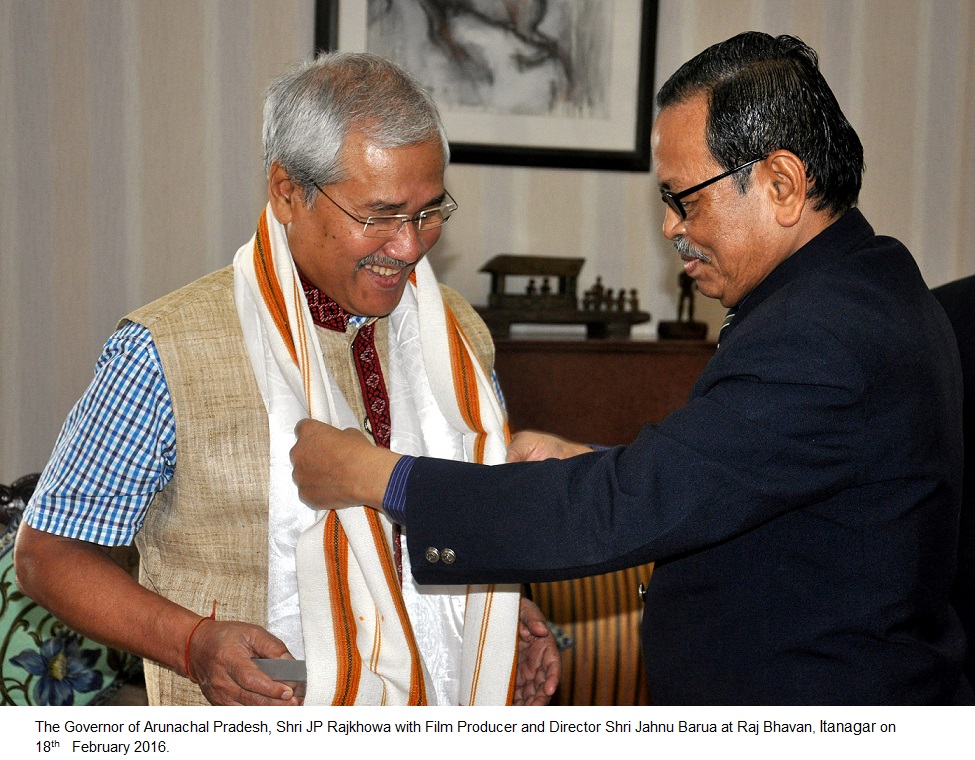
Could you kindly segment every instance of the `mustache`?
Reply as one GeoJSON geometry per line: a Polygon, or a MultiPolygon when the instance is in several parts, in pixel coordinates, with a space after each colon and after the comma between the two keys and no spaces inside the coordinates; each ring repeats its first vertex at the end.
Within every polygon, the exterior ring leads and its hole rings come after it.
{"type": "Polygon", "coordinates": [[[377,266],[395,268],[404,268],[408,266],[407,262],[390,257],[380,253],[373,253],[358,262],[357,269],[372,265],[377,266]]]}
{"type": "Polygon", "coordinates": [[[692,257],[697,258],[703,262],[707,263],[711,263],[710,257],[699,249],[690,244],[684,236],[679,235],[674,238],[673,243],[674,247],[682,257],[692,257]]]}

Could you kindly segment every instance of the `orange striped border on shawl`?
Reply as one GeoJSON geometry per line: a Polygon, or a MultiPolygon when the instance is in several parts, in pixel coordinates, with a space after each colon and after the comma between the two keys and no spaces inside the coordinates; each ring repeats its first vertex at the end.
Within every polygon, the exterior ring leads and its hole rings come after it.
{"type": "Polygon", "coordinates": [[[274,323],[294,362],[298,364],[297,354],[289,326],[286,305],[281,287],[274,269],[273,261],[270,257],[271,246],[265,210],[260,217],[254,248],[254,267],[260,292],[274,323]]]}
{"type": "MultiPolygon", "coordinates": [[[[472,358],[466,347],[469,342],[452,309],[444,302],[451,366],[458,406],[467,425],[476,434],[473,453],[476,462],[483,464],[487,434],[482,421],[476,373],[472,358]]],[[[485,609],[481,623],[477,653],[468,704],[475,704],[478,681],[485,653],[486,640],[495,586],[491,584],[486,591],[485,609]]],[[[517,655],[518,643],[516,644],[508,690],[507,703],[512,705],[517,674],[517,655]]],[[[508,426],[505,419],[503,433],[507,442],[510,436],[508,426]]]]}
{"type": "MultiPolygon", "coordinates": [[[[349,557],[349,543],[335,511],[328,511],[324,533],[324,547],[336,656],[336,689],[332,706],[354,706],[362,671],[362,657],[357,645],[357,626],[350,596],[347,569],[349,557]]],[[[427,705],[427,700],[420,654],[406,609],[391,553],[378,512],[367,508],[366,516],[385,581],[395,606],[400,625],[406,639],[410,655],[410,684],[408,705],[427,705]]],[[[370,657],[373,672],[381,676],[375,668],[382,646],[381,628],[378,623],[370,657]]]]}
{"type": "Polygon", "coordinates": [[[509,678],[509,685],[506,700],[506,705],[510,706],[514,704],[514,694],[517,680],[518,666],[518,652],[521,645],[520,637],[516,642],[515,649],[515,655],[512,661],[512,666],[509,678]]]}
{"type": "MultiPolygon", "coordinates": [[[[306,328],[303,318],[296,320],[297,341],[290,327],[284,294],[274,268],[273,256],[269,257],[272,248],[269,235],[265,210],[260,217],[257,235],[255,237],[254,266],[259,289],[266,307],[293,361],[300,371],[305,395],[309,408],[309,416],[315,416],[311,407],[311,393],[310,356],[306,328]]],[[[295,314],[301,314],[302,296],[297,279],[293,284],[291,296],[295,314]]]]}
{"type": "MultiPolygon", "coordinates": [[[[317,410],[312,407],[310,350],[306,325],[304,320],[299,318],[296,325],[298,336],[295,348],[301,356],[298,365],[302,380],[302,385],[307,403],[309,416],[313,418],[317,417],[317,410]]],[[[304,296],[297,280],[293,284],[292,298],[296,314],[300,314],[304,296]]]]}
{"type": "Polygon", "coordinates": [[[366,515],[380,562],[382,566],[385,581],[389,589],[409,648],[411,664],[410,687],[408,705],[426,705],[427,701],[420,655],[399,583],[397,572],[386,538],[384,529],[377,511],[366,508],[366,515]]]}
{"type": "Polygon", "coordinates": [[[491,608],[493,604],[495,585],[493,583],[487,587],[485,594],[485,608],[481,623],[477,650],[478,654],[471,682],[471,688],[468,700],[468,704],[472,705],[476,704],[476,696],[483,659],[482,653],[485,649],[490,620],[491,608]]]}
{"type": "Polygon", "coordinates": [[[444,307],[445,312],[452,373],[459,408],[466,424],[476,435],[474,446],[475,461],[482,464],[484,457],[484,451],[487,435],[481,420],[480,403],[476,380],[476,376],[472,360],[464,344],[464,333],[453,312],[445,302],[444,307]]]}
{"type": "Polygon", "coordinates": [[[335,511],[328,511],[323,537],[332,621],[336,645],[336,689],[332,706],[354,705],[361,675],[362,660],[356,644],[356,626],[348,588],[347,568],[348,558],[348,542],[335,511]]]}

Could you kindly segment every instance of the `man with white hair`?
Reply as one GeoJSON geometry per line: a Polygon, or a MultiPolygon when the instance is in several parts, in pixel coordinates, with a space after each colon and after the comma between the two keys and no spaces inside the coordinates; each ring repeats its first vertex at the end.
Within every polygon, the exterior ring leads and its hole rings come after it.
{"type": "Polygon", "coordinates": [[[297,68],[272,82],[265,105],[264,139],[269,199],[253,239],[239,250],[233,264],[130,314],[105,347],[92,384],[69,417],[25,515],[15,554],[20,587],[69,625],[92,638],[145,657],[150,704],[292,704],[300,701],[292,687],[267,676],[252,659],[304,658],[308,673],[306,704],[545,704],[557,685],[559,666],[557,650],[537,607],[520,597],[519,586],[453,586],[424,590],[413,584],[401,529],[368,509],[323,514],[300,503],[287,460],[296,422],[306,416],[364,430],[379,447],[486,463],[504,461],[507,430],[502,404],[493,384],[493,346],[484,325],[460,295],[439,286],[425,257],[458,205],[443,186],[449,150],[436,105],[412,77],[386,60],[365,54],[329,54],[297,68]],[[104,547],[136,542],[140,555],[140,586],[106,556],[104,547]]]}

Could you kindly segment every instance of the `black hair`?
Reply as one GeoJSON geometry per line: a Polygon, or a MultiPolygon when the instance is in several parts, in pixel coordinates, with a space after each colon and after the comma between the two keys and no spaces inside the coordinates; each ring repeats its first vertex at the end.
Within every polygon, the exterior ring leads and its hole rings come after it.
{"type": "MultiPolygon", "coordinates": [[[[711,46],[681,66],[664,84],[655,98],[659,110],[704,93],[709,102],[706,141],[713,158],[727,170],[756,158],[764,158],[779,149],[789,150],[802,160],[812,184],[808,192],[816,210],[826,210],[834,217],[857,205],[864,165],[862,144],[819,69],[817,53],[795,36],[774,36],[757,32],[746,32],[711,46]]],[[[741,190],[746,189],[750,171],[735,176],[741,190]]]]}

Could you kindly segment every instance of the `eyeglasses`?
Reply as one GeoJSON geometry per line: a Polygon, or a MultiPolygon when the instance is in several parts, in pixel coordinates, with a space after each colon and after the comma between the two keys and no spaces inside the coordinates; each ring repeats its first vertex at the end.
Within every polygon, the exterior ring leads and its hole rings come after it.
{"type": "Polygon", "coordinates": [[[724,178],[734,174],[760,161],[764,160],[764,157],[751,160],[733,169],[726,171],[703,182],[682,191],[676,194],[666,190],[661,190],[661,196],[663,201],[679,216],[681,220],[686,220],[687,216],[687,211],[682,203],[682,199],[724,178]]]}
{"type": "Polygon", "coordinates": [[[413,222],[418,232],[441,227],[459,206],[445,189],[446,200],[440,206],[422,210],[412,217],[404,214],[383,216],[371,216],[363,218],[351,213],[328,196],[320,186],[314,183],[319,192],[350,218],[364,225],[362,233],[364,237],[379,238],[386,238],[393,237],[399,234],[405,224],[413,222]]]}

